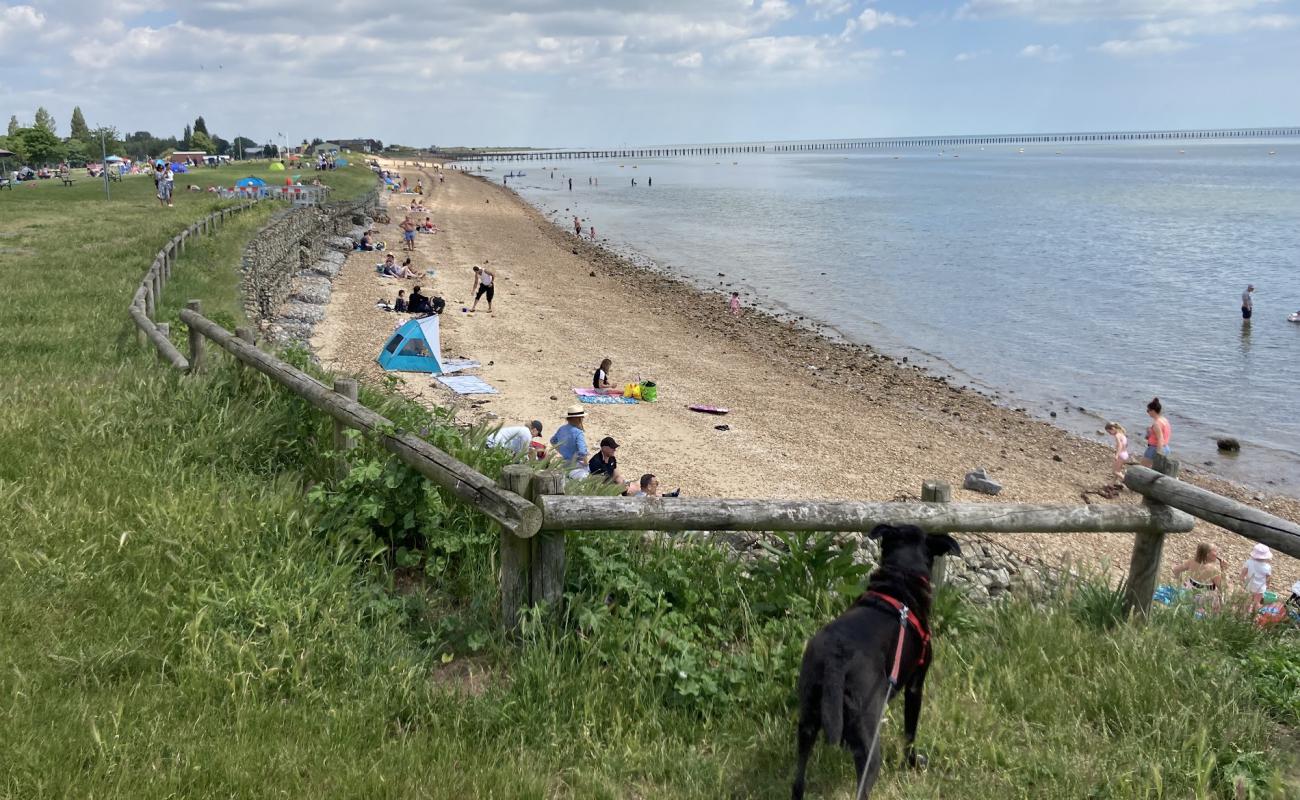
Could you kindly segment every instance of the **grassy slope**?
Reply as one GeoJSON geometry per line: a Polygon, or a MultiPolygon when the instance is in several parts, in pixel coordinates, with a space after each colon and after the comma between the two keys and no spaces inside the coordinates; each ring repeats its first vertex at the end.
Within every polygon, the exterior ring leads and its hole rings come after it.
{"type": "MultiPolygon", "coordinates": [[[[336,537],[323,537],[303,483],[328,469],[317,444],[328,432],[316,415],[218,358],[204,378],[180,378],[136,345],[125,323],[123,306],[154,251],[178,229],[213,206],[209,196],[179,193],[176,210],[150,204],[151,181],[139,179],[115,186],[111,205],[87,184],[0,193],[0,243],[0,274],[8,301],[0,305],[0,724],[0,797],[782,797],[788,792],[793,673],[804,638],[842,601],[805,583],[826,564],[749,578],[702,548],[672,550],[591,535],[571,546],[570,615],[531,628],[523,651],[491,637],[492,529],[423,487],[412,494],[383,475],[337,505],[347,515],[376,495],[382,508],[417,507],[430,534],[429,583],[393,593],[391,575],[336,537]]],[[[935,767],[921,775],[887,767],[877,797],[1226,797],[1236,775],[1249,776],[1258,796],[1282,796],[1275,772],[1286,749],[1266,711],[1295,723],[1300,689],[1270,677],[1279,694],[1265,697],[1232,653],[1258,653],[1264,673],[1296,651],[1227,623],[1212,629],[1175,618],[1148,629],[1097,630],[1108,599],[1083,595],[1042,610],[1020,603],[994,615],[949,608],[921,737],[935,767]]],[[[241,315],[233,269],[240,248],[271,209],[258,209],[182,257],[163,310],[171,316],[187,297],[202,297],[210,314],[231,324],[241,315]]],[[[810,781],[815,796],[850,796],[849,759],[821,748],[810,781]]],[[[448,431],[433,431],[441,445],[483,461],[448,431]]],[[[354,190],[369,187],[366,172],[329,175],[354,190]]],[[[885,729],[890,755],[898,753],[893,724],[885,729]]]]}

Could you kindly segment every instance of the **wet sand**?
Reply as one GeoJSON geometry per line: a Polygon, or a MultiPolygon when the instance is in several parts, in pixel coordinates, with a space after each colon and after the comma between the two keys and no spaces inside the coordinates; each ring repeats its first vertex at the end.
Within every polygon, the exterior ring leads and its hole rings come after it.
{"type": "MultiPolygon", "coordinates": [[[[372,270],[383,254],[354,253],[336,281],[334,295],[311,343],[327,367],[380,383],[386,376],[373,359],[403,316],[376,310],[374,301],[419,284],[448,301],[441,323],[443,356],[480,360],[478,374],[501,392],[497,395],[458,397],[427,376],[395,372],[400,391],[420,401],[456,409],[458,421],[514,425],[541,418],[550,437],[567,406],[578,402],[571,387],[588,387],[602,357],[613,359],[613,384],[651,378],[660,386],[656,404],[586,405],[589,446],[608,435],[620,441],[619,465],[626,478],[653,471],[667,491],[678,487],[693,496],[843,498],[881,500],[918,498],[922,481],[935,478],[952,484],[954,501],[975,502],[991,499],[960,488],[965,472],[981,465],[1005,487],[996,502],[1075,503],[1111,481],[1111,451],[861,346],[834,342],[786,321],[747,308],[738,319],[727,313],[725,297],[643,269],[555,225],[498,183],[447,170],[441,185],[434,170],[397,165],[393,168],[431,188],[416,219],[430,216],[442,232],[418,235],[414,266],[437,271],[432,279],[399,281],[380,278],[372,270]],[[495,312],[463,313],[472,302],[473,265],[486,265],[498,275],[495,312]],[[689,411],[691,403],[727,407],[731,413],[718,417],[689,411]]],[[[1133,536],[1120,534],[993,536],[1020,554],[1126,571],[1133,536]]],[[[1215,540],[1235,573],[1251,544],[1227,532],[1199,523],[1196,532],[1171,536],[1166,545],[1166,568],[1191,555],[1198,541],[1215,540]]],[[[1205,476],[1185,466],[1184,478],[1294,521],[1300,519],[1300,500],[1260,493],[1205,476]]],[[[383,238],[402,261],[400,223],[414,195],[389,195],[390,223],[378,225],[383,238]]],[[[1300,563],[1279,556],[1275,563],[1275,586],[1289,586],[1300,574],[1300,563]]],[[[1125,492],[1112,502],[1089,495],[1090,502],[1138,503],[1136,495],[1125,492]]]]}

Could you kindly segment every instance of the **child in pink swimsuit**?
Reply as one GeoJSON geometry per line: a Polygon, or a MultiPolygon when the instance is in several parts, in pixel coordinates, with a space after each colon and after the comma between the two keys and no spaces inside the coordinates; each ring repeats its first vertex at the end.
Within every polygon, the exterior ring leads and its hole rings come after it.
{"type": "Polygon", "coordinates": [[[1105,425],[1105,431],[1114,437],[1115,443],[1115,452],[1113,466],[1115,478],[1122,481],[1125,466],[1129,460],[1130,456],[1127,449],[1128,441],[1125,429],[1119,423],[1110,422],[1105,425]]]}

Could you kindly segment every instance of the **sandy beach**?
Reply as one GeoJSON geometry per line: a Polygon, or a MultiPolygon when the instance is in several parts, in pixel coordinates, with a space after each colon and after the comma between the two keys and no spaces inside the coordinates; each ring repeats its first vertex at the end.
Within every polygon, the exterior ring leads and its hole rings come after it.
{"type": "MultiPolygon", "coordinates": [[[[458,421],[513,425],[540,418],[549,437],[603,357],[613,359],[613,384],[651,378],[660,386],[658,402],[633,405],[587,405],[587,437],[593,449],[602,436],[615,436],[623,475],[657,474],[664,488],[696,496],[849,498],[867,500],[915,499],[925,479],[943,479],[954,486],[954,499],[969,503],[990,498],[960,489],[964,473],[980,465],[1005,486],[997,502],[1077,503],[1112,480],[1109,450],[861,346],[836,342],[749,308],[738,318],[727,313],[725,298],[632,265],[600,247],[562,231],[500,184],[449,170],[440,184],[437,171],[396,164],[389,167],[425,184],[427,212],[407,212],[416,195],[387,195],[390,222],[376,227],[399,263],[404,257],[398,224],[406,214],[431,217],[441,232],[418,235],[413,265],[435,273],[428,280],[381,279],[373,269],[384,253],[353,253],[339,277],[325,318],[311,342],[326,367],[373,381],[396,375],[403,393],[427,403],[456,408],[458,421]],[[484,366],[473,371],[501,392],[496,395],[457,396],[426,375],[383,372],[374,361],[383,343],[405,316],[379,311],[375,304],[417,284],[448,302],[441,323],[443,356],[477,359],[484,366]],[[494,313],[468,313],[475,264],[495,270],[498,284],[494,313]],[[728,407],[723,418],[689,411],[691,403],[728,407]]],[[[1047,560],[1126,568],[1133,537],[1120,534],[995,536],[1010,549],[1047,560]]],[[[1215,541],[1235,574],[1251,544],[1236,535],[1199,523],[1195,532],[1169,537],[1165,569],[1192,555],[1197,541],[1215,541]]],[[[1300,520],[1300,501],[1226,483],[1184,465],[1184,478],[1294,521],[1300,520]]],[[[1279,555],[1275,562],[1275,587],[1289,586],[1300,574],[1300,564],[1279,555]]],[[[1091,494],[1088,502],[1137,503],[1137,496],[1127,491],[1111,502],[1091,494]]],[[[1142,431],[1129,432],[1138,449],[1142,431]]]]}

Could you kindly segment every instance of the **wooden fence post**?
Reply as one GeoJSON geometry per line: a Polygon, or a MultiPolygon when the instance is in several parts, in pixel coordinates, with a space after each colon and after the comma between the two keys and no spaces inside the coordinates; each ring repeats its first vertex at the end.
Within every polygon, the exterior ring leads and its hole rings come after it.
{"type": "MultiPolygon", "coordinates": [[[[506,633],[517,631],[521,612],[530,602],[531,565],[531,545],[529,540],[515,535],[503,526],[500,532],[500,567],[499,576],[501,600],[501,624],[506,633]]],[[[534,471],[524,464],[505,465],[497,482],[500,487],[525,497],[529,497],[529,490],[534,471]]]]}
{"type": "MultiPolygon", "coordinates": [[[[1128,575],[1125,586],[1125,609],[1131,615],[1135,612],[1144,617],[1149,614],[1162,560],[1165,533],[1161,532],[1138,532],[1135,536],[1128,575]]],[[[1180,463],[1158,453],[1153,460],[1153,469],[1167,476],[1176,478],[1180,470],[1180,463]]],[[[1165,507],[1164,505],[1144,497],[1143,503],[1152,509],[1165,507]]]]}
{"type": "MultiPolygon", "coordinates": [[[[139,345],[144,345],[148,343],[148,338],[144,330],[137,325],[136,328],[139,345]]],[[[136,304],[136,307],[140,309],[141,312],[147,314],[145,297],[141,297],[136,304]]]]}
{"type": "Polygon", "coordinates": [[[155,271],[151,273],[151,287],[154,295],[155,311],[162,298],[162,278],[160,272],[155,271]]]}
{"type": "MultiPolygon", "coordinates": [[[[356,443],[355,438],[348,435],[348,427],[336,419],[333,424],[333,443],[337,459],[336,472],[339,482],[348,476],[350,469],[347,452],[355,447],[356,443]]],[[[334,391],[353,401],[358,400],[358,382],[353,379],[335,379],[333,387],[334,391]]]]}
{"type": "MultiPolygon", "coordinates": [[[[189,354],[189,373],[196,373],[202,371],[204,352],[204,338],[200,332],[191,325],[188,332],[189,354]]],[[[194,299],[186,302],[186,308],[198,314],[202,313],[202,305],[200,300],[194,299]]]]}
{"type": "MultiPolygon", "coordinates": [[[[155,326],[159,333],[165,338],[169,338],[170,334],[170,327],[169,323],[159,323],[155,326]]],[[[167,360],[160,349],[158,352],[158,357],[160,361],[165,361],[167,360]]]]}
{"type": "Polygon", "coordinates": [[[156,319],[156,299],[154,294],[153,283],[152,279],[146,279],[145,284],[144,309],[147,317],[151,320],[156,319]]]}
{"type": "MultiPolygon", "coordinates": [[[[948,483],[936,480],[928,480],[923,482],[921,496],[922,502],[931,502],[944,503],[951,502],[951,487],[948,483]]],[[[943,585],[946,579],[947,565],[947,556],[941,556],[935,559],[931,574],[932,585],[936,590],[943,585]]]]}
{"type": "MultiPolygon", "coordinates": [[[[542,531],[530,539],[530,598],[533,605],[545,602],[557,607],[563,595],[565,563],[565,531],[542,531]]],[[[534,474],[531,484],[531,498],[535,501],[543,495],[563,495],[565,491],[565,481],[567,474],[565,470],[545,470],[534,474]]]]}

